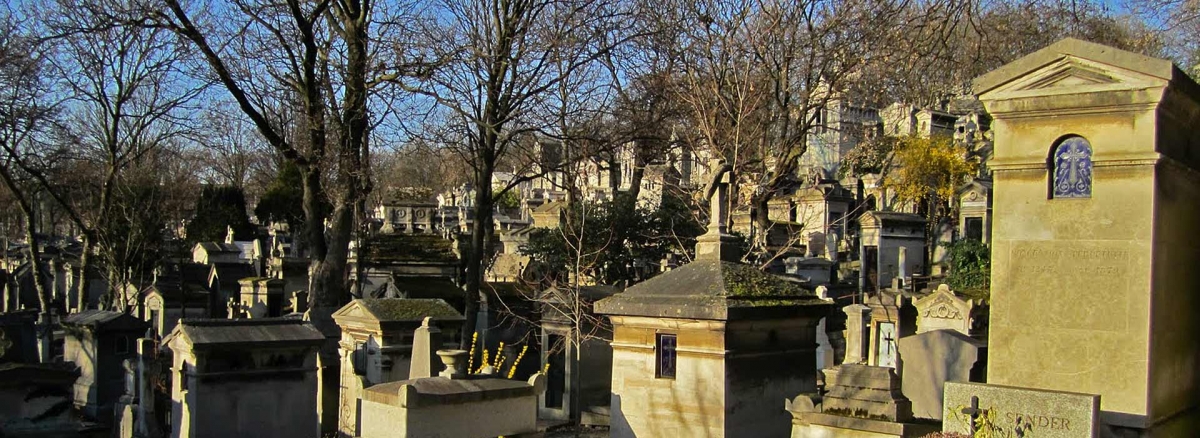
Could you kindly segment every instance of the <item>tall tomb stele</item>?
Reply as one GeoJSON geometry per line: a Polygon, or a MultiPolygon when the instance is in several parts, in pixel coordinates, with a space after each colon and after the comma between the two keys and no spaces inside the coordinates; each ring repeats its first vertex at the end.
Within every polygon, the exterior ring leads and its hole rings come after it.
{"type": "Polygon", "coordinates": [[[1170,62],[1068,38],[975,79],[975,91],[994,120],[995,154],[989,166],[995,173],[988,383],[1101,395],[1100,422],[1127,436],[1178,436],[1198,405],[1200,354],[1200,238],[1200,129],[1200,87],[1170,62]]]}

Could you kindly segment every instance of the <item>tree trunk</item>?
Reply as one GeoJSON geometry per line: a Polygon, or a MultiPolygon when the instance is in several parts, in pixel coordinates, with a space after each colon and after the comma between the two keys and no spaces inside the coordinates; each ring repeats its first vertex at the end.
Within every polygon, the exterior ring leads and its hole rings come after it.
{"type": "Polygon", "coordinates": [[[38,246],[39,243],[34,230],[34,223],[35,217],[32,211],[27,209],[28,203],[23,200],[17,202],[20,204],[27,222],[25,233],[29,246],[28,253],[30,258],[31,268],[31,273],[39,301],[40,311],[45,320],[49,321],[50,308],[51,304],[51,296],[43,279],[44,267],[40,260],[40,252],[38,246]]]}
{"type": "Polygon", "coordinates": [[[755,224],[754,245],[761,250],[766,250],[769,242],[768,235],[769,230],[772,225],[769,213],[769,202],[770,200],[769,191],[766,191],[761,194],[757,194],[751,198],[751,208],[750,215],[755,224]]]}
{"type": "Polygon", "coordinates": [[[635,149],[633,167],[629,184],[628,198],[632,208],[636,208],[641,189],[641,183],[644,178],[646,161],[641,154],[635,149]]]}
{"type": "Polygon", "coordinates": [[[327,250],[325,239],[325,218],[324,205],[321,199],[324,195],[322,190],[319,172],[315,166],[304,166],[302,170],[303,196],[302,200],[305,219],[305,239],[309,245],[309,257],[310,261],[309,276],[309,308],[324,304],[325,294],[318,292],[323,290],[326,275],[324,261],[327,250]]]}
{"type": "Polygon", "coordinates": [[[492,189],[490,183],[493,170],[489,164],[484,163],[476,173],[476,186],[474,211],[475,215],[472,227],[471,244],[468,254],[466,266],[466,283],[464,313],[465,320],[461,334],[462,338],[460,342],[461,348],[466,349],[470,348],[471,335],[477,332],[477,324],[480,299],[480,293],[483,277],[483,263],[486,240],[489,234],[486,229],[491,222],[492,204],[492,189]]]}

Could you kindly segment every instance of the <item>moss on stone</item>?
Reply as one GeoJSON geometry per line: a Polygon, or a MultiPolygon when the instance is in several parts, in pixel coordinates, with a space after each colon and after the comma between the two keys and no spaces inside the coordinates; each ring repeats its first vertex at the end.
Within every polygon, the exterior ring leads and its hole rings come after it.
{"type": "Polygon", "coordinates": [[[414,299],[392,298],[382,298],[378,299],[361,299],[363,305],[374,315],[382,321],[419,321],[426,317],[457,319],[461,319],[462,315],[444,301],[440,299],[414,299]]]}
{"type": "Polygon", "coordinates": [[[721,268],[724,272],[722,277],[725,283],[724,288],[727,296],[742,298],[767,297],[812,297],[811,293],[800,286],[771,274],[766,273],[752,266],[733,263],[722,263],[721,268]]]}
{"type": "Polygon", "coordinates": [[[380,234],[364,239],[362,254],[363,262],[369,264],[387,264],[413,262],[426,262],[453,263],[457,261],[453,248],[453,242],[438,235],[430,234],[380,234]]]}

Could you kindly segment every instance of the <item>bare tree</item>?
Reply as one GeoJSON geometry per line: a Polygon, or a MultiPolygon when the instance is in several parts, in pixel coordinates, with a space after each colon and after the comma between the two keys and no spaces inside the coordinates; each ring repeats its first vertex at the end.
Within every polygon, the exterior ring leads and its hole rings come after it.
{"type": "Polygon", "coordinates": [[[34,167],[33,161],[43,164],[31,151],[39,148],[36,144],[55,116],[55,105],[44,97],[51,90],[45,76],[45,62],[43,49],[33,37],[23,34],[15,18],[6,11],[0,15],[0,145],[5,153],[0,159],[0,179],[18,208],[25,223],[24,236],[27,242],[30,268],[38,299],[43,322],[50,322],[51,294],[44,282],[46,268],[40,260],[38,235],[36,230],[35,197],[38,188],[20,164],[34,167]]]}
{"type": "Polygon", "coordinates": [[[221,102],[207,109],[201,119],[202,126],[198,128],[196,141],[201,147],[191,151],[197,159],[205,165],[206,171],[204,178],[218,184],[231,186],[245,190],[250,197],[261,195],[269,180],[264,181],[262,175],[274,173],[270,147],[263,140],[257,129],[243,118],[240,110],[226,102],[221,102]]]}
{"type": "MultiPolygon", "coordinates": [[[[162,30],[120,26],[86,4],[71,0],[59,0],[34,12],[45,18],[42,27],[50,38],[55,55],[49,59],[50,71],[64,95],[64,111],[56,137],[58,144],[68,146],[62,159],[79,161],[96,170],[93,182],[83,187],[64,187],[40,172],[31,172],[83,233],[83,242],[79,281],[81,308],[89,286],[88,272],[94,247],[109,252],[124,242],[106,239],[99,231],[108,226],[116,198],[124,183],[125,172],[144,157],[185,130],[191,102],[205,87],[205,83],[189,80],[180,67],[186,53],[170,34],[162,30]]],[[[109,266],[110,286],[122,283],[120,279],[128,276],[129,266],[109,266]]]]}
{"type": "Polygon", "coordinates": [[[371,188],[368,167],[372,116],[370,100],[377,87],[412,67],[389,56],[404,38],[407,8],[405,3],[378,3],[370,0],[261,2],[253,0],[236,0],[226,7],[209,9],[175,0],[144,0],[126,19],[134,24],[168,29],[190,42],[199,53],[213,80],[221,84],[270,147],[301,169],[304,190],[305,236],[310,256],[310,296],[315,308],[333,309],[347,299],[346,268],[349,240],[365,217],[365,199],[371,188]],[[285,109],[299,108],[292,122],[285,109]],[[380,44],[382,37],[395,38],[395,44],[380,44]],[[376,47],[387,47],[389,52],[378,52],[376,47]]]}
{"type": "MultiPolygon", "coordinates": [[[[440,60],[442,65],[430,74],[404,86],[433,100],[441,110],[438,116],[447,121],[453,135],[462,140],[453,142],[472,168],[475,196],[471,248],[466,261],[466,300],[464,333],[474,333],[487,247],[491,239],[495,198],[522,182],[518,177],[494,192],[493,176],[503,162],[514,155],[534,156],[532,134],[545,131],[553,120],[550,102],[558,85],[577,71],[594,62],[621,40],[612,38],[595,38],[600,34],[610,35],[626,13],[618,2],[599,0],[445,0],[426,20],[430,23],[423,36],[427,59],[440,60]]],[[[521,160],[524,167],[532,167],[537,160],[521,160]]]]}

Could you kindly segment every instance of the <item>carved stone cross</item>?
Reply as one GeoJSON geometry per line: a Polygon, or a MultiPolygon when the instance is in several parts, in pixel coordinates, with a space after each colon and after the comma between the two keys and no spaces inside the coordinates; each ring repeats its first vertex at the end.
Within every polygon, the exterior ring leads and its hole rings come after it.
{"type": "Polygon", "coordinates": [[[710,167],[714,173],[714,178],[706,193],[710,206],[710,217],[709,232],[715,231],[720,234],[725,234],[727,230],[729,217],[729,191],[731,167],[722,160],[714,159],[710,162],[710,167]]]}
{"type": "Polygon", "coordinates": [[[733,244],[733,237],[727,234],[729,219],[729,187],[731,179],[732,166],[719,160],[713,160],[711,166],[713,178],[706,191],[705,195],[710,204],[710,220],[707,232],[697,238],[696,253],[697,260],[704,259],[713,259],[727,261],[737,261],[741,256],[733,244]]]}

